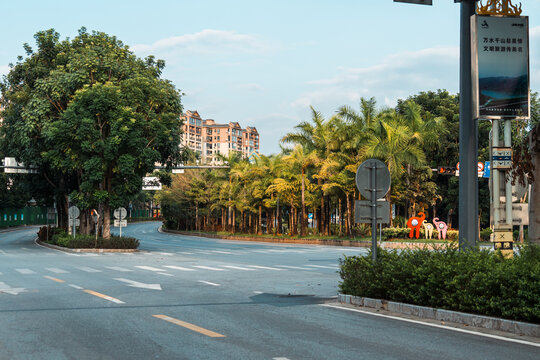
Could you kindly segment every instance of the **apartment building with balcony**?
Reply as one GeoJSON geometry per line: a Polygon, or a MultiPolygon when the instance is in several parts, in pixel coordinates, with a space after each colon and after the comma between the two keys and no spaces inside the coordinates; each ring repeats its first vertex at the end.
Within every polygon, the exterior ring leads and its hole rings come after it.
{"type": "Polygon", "coordinates": [[[259,154],[259,135],[256,128],[248,126],[244,130],[238,122],[230,122],[226,124],[220,124],[212,119],[202,119],[198,112],[188,110],[182,116],[184,122],[182,144],[198,153],[204,163],[213,164],[217,164],[221,163],[218,154],[227,156],[233,151],[237,152],[243,157],[248,158],[255,154],[259,154]]]}

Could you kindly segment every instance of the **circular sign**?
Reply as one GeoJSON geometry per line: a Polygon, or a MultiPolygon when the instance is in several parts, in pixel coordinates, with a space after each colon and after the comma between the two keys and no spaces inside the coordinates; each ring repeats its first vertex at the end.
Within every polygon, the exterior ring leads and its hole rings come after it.
{"type": "Polygon", "coordinates": [[[69,218],[70,218],[74,219],[79,217],[80,213],[80,211],[77,206],[71,206],[70,208],[69,206],[68,212],[69,218]]]}
{"type": "Polygon", "coordinates": [[[127,215],[127,211],[125,208],[121,207],[114,210],[114,215],[115,219],[117,219],[121,220],[125,219],[127,215]]]}
{"type": "Polygon", "coordinates": [[[477,165],[478,171],[481,172],[484,170],[484,163],[482,162],[478,162],[477,165]]]}
{"type": "Polygon", "coordinates": [[[356,184],[359,191],[362,195],[368,199],[371,199],[372,191],[376,189],[376,198],[379,199],[384,197],[390,188],[391,180],[390,173],[386,165],[378,159],[369,159],[365,161],[358,167],[356,175],[356,184]],[[375,171],[375,183],[372,185],[372,171],[375,171]]]}

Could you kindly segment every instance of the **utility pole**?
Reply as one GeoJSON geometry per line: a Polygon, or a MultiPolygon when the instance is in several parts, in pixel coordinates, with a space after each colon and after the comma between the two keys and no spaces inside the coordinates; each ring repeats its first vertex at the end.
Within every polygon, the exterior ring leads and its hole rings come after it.
{"type": "Polygon", "coordinates": [[[463,250],[475,247],[478,236],[478,183],[477,170],[478,148],[478,122],[473,118],[472,103],[472,80],[471,73],[472,69],[471,58],[471,16],[475,14],[476,0],[461,0],[460,25],[460,95],[459,148],[460,171],[459,182],[459,249],[463,250]]]}

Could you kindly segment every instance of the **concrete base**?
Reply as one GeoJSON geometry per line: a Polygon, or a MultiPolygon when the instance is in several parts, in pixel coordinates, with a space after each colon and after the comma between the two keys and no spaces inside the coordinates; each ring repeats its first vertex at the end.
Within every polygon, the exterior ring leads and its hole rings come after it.
{"type": "Polygon", "coordinates": [[[479,315],[465,313],[453,311],[408,304],[370,298],[339,294],[338,301],[345,304],[349,304],[388,311],[402,314],[416,316],[420,318],[457,323],[475,327],[496,330],[527,336],[540,337],[540,325],[479,315]]]}

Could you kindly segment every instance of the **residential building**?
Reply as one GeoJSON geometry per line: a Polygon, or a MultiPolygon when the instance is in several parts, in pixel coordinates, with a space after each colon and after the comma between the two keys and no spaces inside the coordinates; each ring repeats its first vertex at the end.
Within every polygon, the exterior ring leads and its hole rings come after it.
{"type": "Polygon", "coordinates": [[[231,151],[236,151],[243,157],[248,158],[255,154],[259,154],[259,135],[255,127],[247,127],[243,129],[238,122],[230,122],[227,124],[221,124],[217,123],[212,119],[202,119],[197,111],[192,111],[188,110],[182,116],[184,122],[182,144],[200,154],[203,163],[216,164],[222,163],[217,155],[217,153],[227,157],[231,151]]]}

